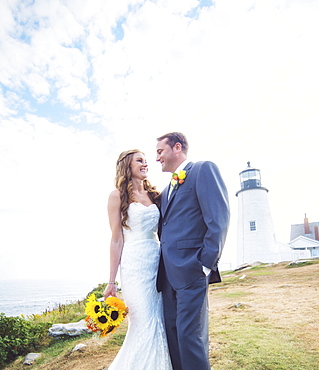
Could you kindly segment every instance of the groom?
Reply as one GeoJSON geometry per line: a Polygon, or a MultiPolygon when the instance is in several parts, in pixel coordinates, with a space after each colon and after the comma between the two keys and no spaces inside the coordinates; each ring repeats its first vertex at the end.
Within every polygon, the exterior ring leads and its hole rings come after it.
{"type": "Polygon", "coordinates": [[[229,221],[229,210],[227,190],[216,165],[209,161],[193,163],[187,160],[188,143],[186,137],[182,133],[174,132],[162,136],[157,139],[157,161],[161,164],[163,172],[173,172],[173,177],[171,185],[164,189],[161,195],[161,222],[160,227],[161,255],[157,280],[157,289],[163,293],[164,315],[169,349],[174,370],[210,370],[208,351],[208,309],[207,292],[208,284],[221,281],[217,266],[225,242],[229,221]]]}

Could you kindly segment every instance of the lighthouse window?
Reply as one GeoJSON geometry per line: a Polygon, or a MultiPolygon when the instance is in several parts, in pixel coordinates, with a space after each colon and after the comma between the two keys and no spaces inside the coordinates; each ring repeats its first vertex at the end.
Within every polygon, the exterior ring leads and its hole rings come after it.
{"type": "Polygon", "coordinates": [[[250,221],[250,231],[256,231],[256,222],[254,221],[250,221]]]}

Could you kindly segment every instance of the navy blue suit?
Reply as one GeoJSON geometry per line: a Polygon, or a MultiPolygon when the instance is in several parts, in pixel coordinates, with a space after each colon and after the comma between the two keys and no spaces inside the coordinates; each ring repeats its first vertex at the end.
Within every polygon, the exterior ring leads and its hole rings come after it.
{"type": "Polygon", "coordinates": [[[229,210],[227,190],[217,167],[214,163],[206,161],[204,162],[190,163],[183,169],[187,171],[185,182],[172,191],[170,198],[168,199],[169,186],[161,193],[161,215],[160,230],[161,254],[157,282],[157,289],[163,292],[164,314],[168,341],[174,370],[203,370],[210,369],[208,358],[208,326],[207,283],[220,282],[220,278],[217,265],[224,245],[229,223],[229,210]],[[210,268],[211,272],[207,278],[203,271],[203,266],[210,268]]]}

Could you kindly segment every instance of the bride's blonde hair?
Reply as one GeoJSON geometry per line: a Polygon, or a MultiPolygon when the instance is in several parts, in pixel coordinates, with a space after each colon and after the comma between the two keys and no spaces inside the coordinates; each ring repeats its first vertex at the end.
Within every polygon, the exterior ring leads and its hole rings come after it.
{"type": "MultiPolygon", "coordinates": [[[[123,227],[129,229],[129,226],[127,225],[128,213],[128,208],[131,203],[135,201],[133,194],[133,188],[132,177],[131,164],[134,153],[140,153],[144,154],[143,152],[137,149],[125,151],[120,154],[116,163],[116,171],[115,184],[116,188],[120,191],[121,207],[122,223],[123,227]]],[[[145,179],[144,178],[143,183],[144,188],[148,193],[148,195],[154,204],[155,203],[159,207],[159,197],[160,193],[156,189],[156,187],[150,184],[149,180],[145,179]]]]}

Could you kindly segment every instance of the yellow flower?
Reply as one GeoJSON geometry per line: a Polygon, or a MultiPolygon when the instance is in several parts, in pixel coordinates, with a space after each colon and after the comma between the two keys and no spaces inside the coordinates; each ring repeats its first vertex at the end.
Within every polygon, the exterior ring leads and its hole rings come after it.
{"type": "Polygon", "coordinates": [[[94,319],[94,321],[97,327],[102,331],[109,328],[110,327],[110,323],[109,318],[107,314],[108,313],[102,312],[104,313],[99,313],[94,319]]]}
{"type": "Polygon", "coordinates": [[[115,326],[115,327],[119,326],[124,319],[125,317],[125,312],[121,311],[114,307],[112,307],[107,310],[110,325],[115,326]]]}
{"type": "Polygon", "coordinates": [[[178,176],[179,180],[184,180],[186,177],[186,171],[185,170],[181,170],[180,172],[179,170],[178,176]]]}
{"type": "Polygon", "coordinates": [[[100,335],[100,337],[104,337],[108,335],[110,333],[114,332],[114,331],[116,327],[112,326],[109,326],[109,327],[102,331],[100,335]]]}
{"type": "Polygon", "coordinates": [[[86,309],[87,319],[86,319],[88,328],[93,331],[100,331],[100,336],[105,336],[119,326],[124,319],[128,311],[128,309],[122,300],[121,300],[116,297],[109,297],[103,302],[97,301],[94,293],[87,298],[86,309]]]}
{"type": "Polygon", "coordinates": [[[177,173],[173,173],[172,175],[171,184],[175,189],[177,189],[179,185],[183,184],[187,175],[185,170],[182,170],[177,173]]]}
{"type": "Polygon", "coordinates": [[[102,309],[102,303],[97,301],[96,300],[95,294],[93,293],[88,297],[85,310],[86,314],[94,319],[99,313],[102,309]]]}
{"type": "Polygon", "coordinates": [[[124,302],[121,300],[119,298],[110,296],[105,301],[105,303],[109,306],[119,308],[117,309],[125,311],[127,308],[124,302]]]}

